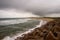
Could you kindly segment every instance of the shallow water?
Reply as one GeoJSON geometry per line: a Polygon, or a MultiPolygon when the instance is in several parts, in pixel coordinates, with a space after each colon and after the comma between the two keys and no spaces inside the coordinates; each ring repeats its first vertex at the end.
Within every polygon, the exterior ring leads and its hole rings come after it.
{"type": "Polygon", "coordinates": [[[26,34],[32,31],[36,28],[40,27],[48,22],[40,20],[39,23],[40,24],[38,24],[34,27],[31,29],[31,28],[26,31],[22,33],[18,33],[12,37],[8,36],[3,39],[4,40],[14,40],[18,37],[23,37],[20,35],[26,34]]]}
{"type": "Polygon", "coordinates": [[[25,20],[22,19],[18,19],[20,20],[8,20],[0,21],[0,40],[2,39],[6,40],[10,40],[8,39],[13,40],[13,39],[9,37],[12,37],[16,35],[16,34],[24,32],[31,28],[35,27],[38,23],[39,24],[40,21],[38,20],[24,19],[25,20]]]}

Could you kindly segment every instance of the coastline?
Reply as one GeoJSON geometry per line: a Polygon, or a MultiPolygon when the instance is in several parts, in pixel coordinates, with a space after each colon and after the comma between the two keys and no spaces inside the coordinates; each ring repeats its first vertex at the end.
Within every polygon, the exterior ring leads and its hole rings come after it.
{"type": "Polygon", "coordinates": [[[28,30],[29,31],[21,32],[23,33],[18,33],[12,37],[10,37],[8,36],[1,40],[14,40],[18,37],[22,37],[23,34],[27,34],[31,32],[35,29],[42,26],[42,25],[46,24],[46,21],[40,20],[40,22],[37,26],[36,24],[36,27],[33,28],[28,30]]]}

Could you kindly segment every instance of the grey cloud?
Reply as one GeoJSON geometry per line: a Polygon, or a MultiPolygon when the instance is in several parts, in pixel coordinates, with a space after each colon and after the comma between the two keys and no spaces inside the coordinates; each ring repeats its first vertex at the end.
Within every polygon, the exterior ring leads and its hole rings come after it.
{"type": "Polygon", "coordinates": [[[47,14],[58,13],[60,13],[60,0],[0,0],[0,8],[16,8],[18,10],[22,10],[31,12],[37,15],[42,15],[43,16],[47,14]]]}

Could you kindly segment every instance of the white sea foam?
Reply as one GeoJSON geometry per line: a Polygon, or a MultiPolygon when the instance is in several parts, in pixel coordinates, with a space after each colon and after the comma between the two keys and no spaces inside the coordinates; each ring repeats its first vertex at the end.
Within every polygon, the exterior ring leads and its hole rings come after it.
{"type": "Polygon", "coordinates": [[[0,25],[5,25],[16,24],[27,22],[28,20],[32,20],[30,19],[14,19],[16,20],[11,19],[13,20],[2,20],[0,21],[0,25]]]}
{"type": "Polygon", "coordinates": [[[48,22],[41,20],[39,24],[35,26],[37,27],[30,29],[27,31],[23,33],[19,33],[16,35],[12,37],[8,36],[1,40],[14,40],[18,37],[22,37],[23,34],[26,34],[31,32],[36,28],[40,27],[48,22]]]}

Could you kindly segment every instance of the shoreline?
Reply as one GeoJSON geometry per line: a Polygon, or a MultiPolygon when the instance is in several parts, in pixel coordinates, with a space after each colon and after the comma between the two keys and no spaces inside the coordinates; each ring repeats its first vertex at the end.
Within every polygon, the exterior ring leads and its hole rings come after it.
{"type": "Polygon", "coordinates": [[[60,20],[59,19],[55,19],[55,20],[48,22],[45,24],[41,26],[36,28],[30,32],[22,35],[22,37],[18,37],[14,40],[60,40],[60,20]]]}
{"type": "Polygon", "coordinates": [[[39,24],[35,26],[37,27],[30,29],[29,30],[24,32],[20,34],[21,33],[17,33],[15,36],[11,37],[8,36],[1,40],[14,40],[18,37],[22,37],[23,34],[27,34],[31,32],[35,29],[42,26],[42,25],[46,24],[46,21],[41,20],[39,24]]]}

